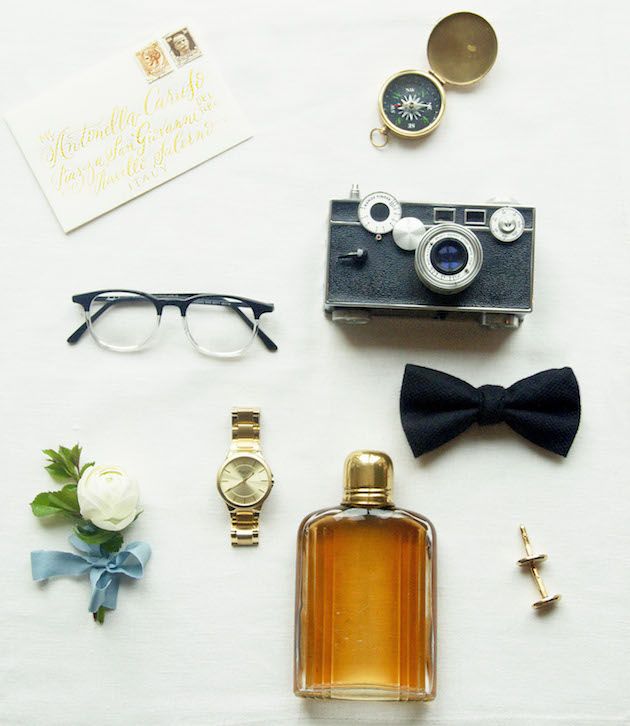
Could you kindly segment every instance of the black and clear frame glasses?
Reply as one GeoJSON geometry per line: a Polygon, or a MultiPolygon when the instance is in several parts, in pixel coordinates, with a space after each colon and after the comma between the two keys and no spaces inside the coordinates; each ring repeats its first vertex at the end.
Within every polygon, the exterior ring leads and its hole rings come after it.
{"type": "Polygon", "coordinates": [[[260,328],[261,316],[274,310],[274,305],[236,296],[200,293],[162,294],[150,294],[133,290],[115,290],[102,290],[74,295],[72,301],[82,306],[86,322],[75,330],[66,341],[73,345],[88,331],[100,347],[119,352],[131,352],[140,350],[150,344],[157,337],[163,309],[168,306],[174,306],[180,310],[186,335],[194,347],[203,354],[216,357],[236,357],[244,353],[257,337],[272,353],[278,347],[260,328]]]}

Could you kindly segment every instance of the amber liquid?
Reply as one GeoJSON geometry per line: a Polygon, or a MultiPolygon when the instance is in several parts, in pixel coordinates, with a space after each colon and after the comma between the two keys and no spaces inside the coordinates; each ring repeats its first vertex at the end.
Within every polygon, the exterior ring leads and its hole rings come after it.
{"type": "Polygon", "coordinates": [[[434,533],[429,522],[401,510],[341,508],[312,516],[303,523],[298,542],[298,562],[295,691],[300,696],[363,699],[428,700],[434,697],[435,607],[434,590],[434,533]]]}

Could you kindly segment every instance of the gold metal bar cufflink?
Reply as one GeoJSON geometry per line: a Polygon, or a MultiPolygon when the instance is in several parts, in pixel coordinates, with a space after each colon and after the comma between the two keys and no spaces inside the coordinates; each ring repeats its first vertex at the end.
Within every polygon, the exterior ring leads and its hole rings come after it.
{"type": "Polygon", "coordinates": [[[546,560],[547,554],[534,554],[528,534],[524,525],[520,525],[520,531],[526,553],[526,556],[518,560],[518,565],[522,567],[529,567],[531,573],[540,594],[541,598],[533,603],[532,607],[538,609],[553,605],[562,597],[559,594],[549,595],[545,585],[538,571],[538,564],[546,560]]]}

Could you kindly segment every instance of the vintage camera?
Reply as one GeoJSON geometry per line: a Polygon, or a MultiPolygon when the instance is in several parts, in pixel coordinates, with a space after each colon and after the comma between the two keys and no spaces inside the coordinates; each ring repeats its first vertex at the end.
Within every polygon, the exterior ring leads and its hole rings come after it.
{"type": "Polygon", "coordinates": [[[441,319],[455,317],[475,318],[484,326],[516,328],[532,309],[535,209],[531,207],[502,204],[461,205],[415,202],[402,204],[388,192],[374,192],[362,198],[355,184],[348,199],[332,200],[329,225],[328,270],[324,307],[335,322],[366,323],[372,314],[426,316],[441,319]]]}

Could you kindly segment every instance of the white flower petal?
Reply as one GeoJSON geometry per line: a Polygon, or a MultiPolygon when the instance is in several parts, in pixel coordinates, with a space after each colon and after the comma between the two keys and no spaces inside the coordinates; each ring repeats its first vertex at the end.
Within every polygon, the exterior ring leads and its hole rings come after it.
{"type": "Polygon", "coordinates": [[[120,531],[129,525],[135,518],[139,510],[139,488],[136,481],[129,478],[123,470],[114,466],[94,466],[87,469],[79,482],[77,492],[80,510],[83,517],[102,529],[110,531],[120,531]]]}

